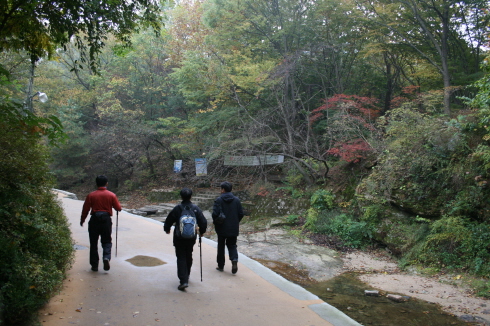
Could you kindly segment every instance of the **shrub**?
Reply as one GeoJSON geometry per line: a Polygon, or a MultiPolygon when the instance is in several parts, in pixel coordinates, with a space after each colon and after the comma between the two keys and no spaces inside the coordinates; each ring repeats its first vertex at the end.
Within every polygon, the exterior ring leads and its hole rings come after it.
{"type": "Polygon", "coordinates": [[[315,232],[317,218],[320,211],[327,210],[331,209],[335,207],[335,195],[331,192],[323,189],[319,189],[312,195],[310,199],[310,203],[311,207],[307,210],[306,221],[304,227],[309,229],[315,232]]]}
{"type": "Polygon", "coordinates": [[[382,218],[384,214],[383,214],[386,209],[386,208],[380,205],[371,205],[364,208],[363,209],[364,211],[362,216],[362,220],[372,223],[376,223],[377,222],[382,218]]]}
{"type": "Polygon", "coordinates": [[[298,189],[292,186],[282,186],[284,187],[279,187],[275,190],[277,191],[281,191],[295,199],[301,198],[304,196],[304,192],[302,189],[298,189]]]}
{"type": "Polygon", "coordinates": [[[311,206],[311,207],[317,210],[324,210],[331,209],[335,207],[335,196],[332,192],[322,189],[315,191],[310,200],[311,206]]]}
{"type": "Polygon", "coordinates": [[[298,224],[300,216],[301,215],[287,215],[286,218],[286,222],[289,224],[294,224],[292,225],[298,224]]]}
{"type": "Polygon", "coordinates": [[[474,289],[477,296],[481,297],[490,298],[490,282],[486,279],[472,279],[467,283],[474,289]]]}
{"type": "Polygon", "coordinates": [[[331,192],[323,189],[319,189],[313,194],[310,200],[310,207],[307,212],[306,221],[304,227],[313,232],[337,236],[344,241],[346,245],[358,248],[367,245],[372,238],[374,228],[366,221],[360,221],[350,215],[343,212],[337,205],[335,201],[335,195],[331,192]]]}
{"type": "Polygon", "coordinates": [[[376,240],[384,244],[389,251],[395,256],[399,257],[403,257],[405,261],[410,260],[411,254],[413,252],[420,252],[412,248],[418,247],[425,239],[429,232],[428,229],[429,227],[427,223],[422,223],[393,217],[384,219],[382,222],[376,225],[376,232],[374,236],[376,240]]]}
{"type": "Polygon", "coordinates": [[[356,248],[361,248],[371,243],[373,232],[372,228],[366,221],[358,221],[352,216],[341,212],[340,210],[335,209],[331,210],[322,211],[318,216],[316,223],[316,230],[318,233],[334,235],[338,236],[346,245],[356,248]]]}
{"type": "Polygon", "coordinates": [[[465,218],[450,216],[444,216],[443,218],[433,223],[429,233],[420,250],[419,261],[430,266],[442,266],[449,269],[458,270],[464,270],[482,276],[488,276],[490,272],[490,254],[487,249],[490,245],[490,225],[482,223],[478,223],[465,218]]]}
{"type": "Polygon", "coordinates": [[[482,206],[482,198],[488,195],[489,190],[485,188],[486,176],[479,166],[479,162],[473,157],[470,139],[472,139],[464,126],[466,117],[460,117],[456,120],[449,122],[443,118],[422,113],[417,110],[406,108],[391,110],[387,127],[386,150],[378,157],[378,164],[372,171],[368,178],[364,179],[358,188],[358,194],[362,202],[366,205],[390,203],[414,215],[436,218],[446,214],[450,215],[485,216],[486,211],[482,206]],[[477,183],[480,178],[482,184],[477,183]]]}
{"type": "Polygon", "coordinates": [[[10,325],[32,324],[37,314],[37,310],[45,304],[62,284],[67,269],[70,265],[73,253],[73,248],[70,230],[62,209],[51,191],[53,181],[47,168],[47,156],[45,147],[40,144],[38,136],[30,129],[26,130],[19,120],[13,120],[8,116],[3,116],[0,120],[0,164],[2,171],[0,178],[0,308],[3,309],[3,323],[10,325]]]}

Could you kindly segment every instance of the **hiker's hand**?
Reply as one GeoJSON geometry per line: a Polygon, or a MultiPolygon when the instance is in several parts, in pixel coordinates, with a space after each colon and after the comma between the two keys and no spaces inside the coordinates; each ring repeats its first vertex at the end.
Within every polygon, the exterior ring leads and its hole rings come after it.
{"type": "Polygon", "coordinates": [[[170,231],[167,232],[166,230],[166,234],[170,234],[170,231]]]}
{"type": "Polygon", "coordinates": [[[83,227],[84,222],[80,221],[80,226],[83,227]]]}

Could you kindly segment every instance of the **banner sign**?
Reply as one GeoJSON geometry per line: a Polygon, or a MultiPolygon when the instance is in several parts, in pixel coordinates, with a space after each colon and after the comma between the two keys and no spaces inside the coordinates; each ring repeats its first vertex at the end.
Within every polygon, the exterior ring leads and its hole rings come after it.
{"type": "Polygon", "coordinates": [[[182,160],[175,160],[174,162],[174,166],[173,170],[176,174],[177,173],[181,172],[182,168],[182,160]]]}
{"type": "Polygon", "coordinates": [[[224,165],[233,166],[253,166],[266,165],[279,164],[284,162],[284,155],[259,155],[257,156],[224,156],[224,165]]]}
{"type": "Polygon", "coordinates": [[[196,176],[206,176],[207,174],[207,168],[206,159],[204,158],[196,158],[195,161],[196,172],[196,176]]]}

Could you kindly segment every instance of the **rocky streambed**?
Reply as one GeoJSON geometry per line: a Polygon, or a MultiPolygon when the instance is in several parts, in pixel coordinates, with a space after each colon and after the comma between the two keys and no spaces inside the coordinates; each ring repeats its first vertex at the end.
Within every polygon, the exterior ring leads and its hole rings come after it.
{"type": "MultiPolygon", "coordinates": [[[[294,234],[284,219],[276,218],[264,223],[250,222],[242,224],[238,245],[240,252],[262,263],[291,281],[303,286],[364,325],[408,326],[427,325],[437,326],[456,325],[490,325],[490,301],[474,297],[470,289],[464,287],[459,276],[428,277],[412,272],[402,271],[388,253],[382,250],[374,251],[356,251],[341,252],[316,244],[311,240],[294,234]],[[378,293],[373,298],[371,290],[378,293]]],[[[215,237],[211,231],[210,239],[215,237]]]]}

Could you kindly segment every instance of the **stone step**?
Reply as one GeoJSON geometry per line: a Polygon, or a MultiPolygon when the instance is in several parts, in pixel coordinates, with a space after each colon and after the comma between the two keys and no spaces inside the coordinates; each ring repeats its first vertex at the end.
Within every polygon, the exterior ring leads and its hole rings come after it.
{"type": "MultiPolygon", "coordinates": [[[[159,203],[159,204],[154,206],[154,207],[165,208],[173,209],[177,204],[178,203],[159,203]]],[[[146,207],[150,207],[152,206],[148,206],[146,207]]]]}
{"type": "Polygon", "coordinates": [[[128,210],[127,211],[133,214],[144,216],[165,216],[172,210],[175,205],[176,204],[165,204],[161,205],[150,205],[140,208],[136,209],[128,210]]]}
{"type": "MultiPolygon", "coordinates": [[[[160,203],[157,205],[149,205],[136,209],[130,209],[125,210],[133,214],[150,217],[156,220],[164,221],[169,212],[181,201],[178,200],[174,202],[160,203]]],[[[215,199],[219,196],[219,192],[214,190],[209,191],[197,192],[192,197],[192,202],[200,207],[204,211],[211,209],[215,199]]]]}
{"type": "Polygon", "coordinates": [[[200,199],[209,200],[213,200],[220,196],[217,194],[197,194],[192,196],[192,200],[200,199]]]}

